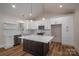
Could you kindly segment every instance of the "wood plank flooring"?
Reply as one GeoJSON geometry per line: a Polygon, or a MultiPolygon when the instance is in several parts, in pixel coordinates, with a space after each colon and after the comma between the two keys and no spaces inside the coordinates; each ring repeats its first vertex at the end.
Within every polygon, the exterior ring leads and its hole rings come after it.
{"type": "Polygon", "coordinates": [[[49,50],[49,55],[52,56],[52,55],[55,56],[79,56],[79,51],[75,50],[75,48],[71,46],[62,45],[61,43],[53,42],[52,45],[52,47],[50,51],[49,50]]]}
{"type": "Polygon", "coordinates": [[[25,55],[30,56],[32,55],[28,53],[24,51],[23,52],[22,45],[19,45],[8,49],[1,49],[0,50],[3,50],[1,51],[3,52],[0,51],[0,56],[27,56],[25,55]]]}
{"type": "MultiPolygon", "coordinates": [[[[50,56],[79,56],[79,51],[76,51],[73,47],[62,45],[60,44],[62,43],[59,43],[53,42],[47,55],[50,56]]],[[[33,56],[33,55],[27,52],[23,51],[23,49],[22,45],[20,45],[7,49],[5,49],[1,48],[0,51],[0,56],[33,56]]]]}

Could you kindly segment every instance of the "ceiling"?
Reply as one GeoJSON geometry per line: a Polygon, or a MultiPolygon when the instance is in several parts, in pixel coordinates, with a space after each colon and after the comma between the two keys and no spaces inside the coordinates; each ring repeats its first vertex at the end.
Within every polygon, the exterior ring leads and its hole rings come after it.
{"type": "Polygon", "coordinates": [[[42,14],[46,13],[46,14],[67,14],[67,13],[71,13],[75,11],[75,9],[77,9],[79,7],[79,4],[78,3],[64,3],[62,4],[62,3],[45,3],[45,4],[42,4],[42,3],[32,3],[32,4],[31,3],[16,3],[16,4],[13,3],[13,4],[12,3],[11,4],[10,3],[0,3],[0,13],[2,13],[2,14],[7,14],[7,15],[10,15],[10,16],[17,17],[17,18],[21,18],[21,19],[29,19],[32,18],[34,19],[42,14]],[[31,5],[32,5],[32,16],[30,17],[29,14],[31,10],[31,5]],[[16,6],[16,8],[12,8],[12,5],[15,5],[16,6]],[[63,5],[63,7],[61,8],[59,7],[59,5],[63,5]],[[44,10],[43,7],[44,7],[44,10]],[[44,13],[43,13],[44,12],[44,13]]]}

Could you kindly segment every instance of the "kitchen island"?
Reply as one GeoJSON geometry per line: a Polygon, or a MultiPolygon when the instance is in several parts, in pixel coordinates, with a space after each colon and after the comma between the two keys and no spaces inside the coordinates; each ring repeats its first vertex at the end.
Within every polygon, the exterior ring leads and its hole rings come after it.
{"type": "Polygon", "coordinates": [[[29,52],[30,53],[34,55],[41,56],[47,55],[47,54],[49,50],[49,44],[54,37],[55,36],[51,36],[37,35],[29,35],[25,36],[19,37],[23,39],[23,51],[29,52]]]}

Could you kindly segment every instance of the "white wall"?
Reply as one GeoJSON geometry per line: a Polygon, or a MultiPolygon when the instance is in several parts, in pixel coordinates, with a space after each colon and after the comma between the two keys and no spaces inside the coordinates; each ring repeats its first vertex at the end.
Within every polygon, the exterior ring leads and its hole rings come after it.
{"type": "Polygon", "coordinates": [[[0,48],[2,48],[4,43],[3,34],[2,25],[2,21],[3,19],[1,15],[0,16],[0,48]]]}
{"type": "Polygon", "coordinates": [[[31,22],[31,26],[30,24],[31,29],[37,29],[38,27],[38,25],[44,25],[45,27],[45,29],[51,29],[51,24],[62,24],[62,44],[69,45],[73,46],[74,45],[73,40],[73,14],[68,14],[70,15],[66,15],[54,17],[50,16],[52,17],[45,18],[47,19],[43,21],[42,19],[41,21],[41,18],[36,21],[31,22]]]}
{"type": "Polygon", "coordinates": [[[75,18],[74,23],[74,42],[76,49],[78,49],[79,51],[79,10],[78,8],[75,12],[75,16],[74,14],[75,17],[74,20],[75,18]]]}
{"type": "Polygon", "coordinates": [[[73,15],[67,15],[69,16],[65,16],[57,18],[56,19],[55,23],[58,24],[62,24],[62,44],[69,45],[73,46],[74,45],[73,40],[73,15]]]}
{"type": "Polygon", "coordinates": [[[65,15],[63,16],[51,18],[51,24],[62,24],[62,44],[67,45],[69,45],[74,46],[74,42],[72,41],[74,41],[73,36],[73,15],[65,15]]]}

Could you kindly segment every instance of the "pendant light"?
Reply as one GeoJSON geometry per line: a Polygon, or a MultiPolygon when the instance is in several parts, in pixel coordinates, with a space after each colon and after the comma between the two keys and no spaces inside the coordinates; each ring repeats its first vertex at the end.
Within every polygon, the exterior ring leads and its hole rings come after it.
{"type": "Polygon", "coordinates": [[[30,20],[32,23],[32,2],[30,5],[30,11],[29,15],[31,20],[30,20]]]}
{"type": "Polygon", "coordinates": [[[45,20],[45,4],[43,2],[43,16],[42,20],[45,20]]]}
{"type": "Polygon", "coordinates": [[[30,5],[30,11],[29,16],[32,17],[32,2],[30,5]]]}

